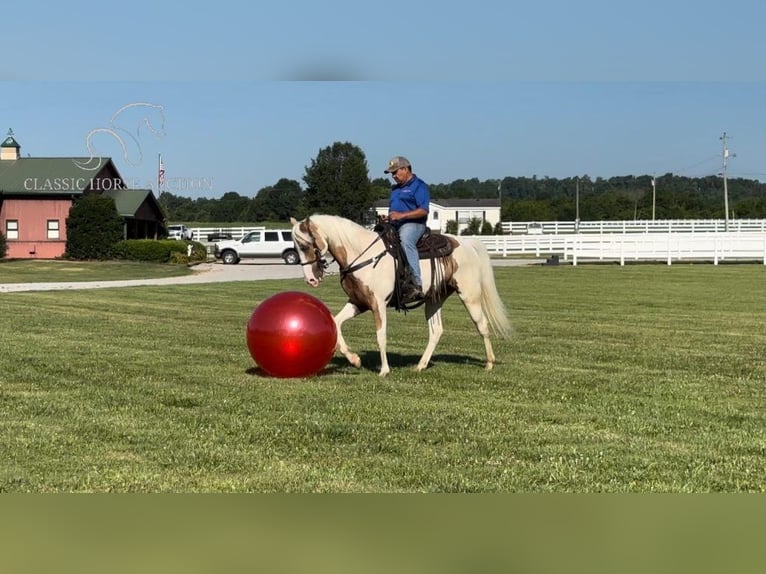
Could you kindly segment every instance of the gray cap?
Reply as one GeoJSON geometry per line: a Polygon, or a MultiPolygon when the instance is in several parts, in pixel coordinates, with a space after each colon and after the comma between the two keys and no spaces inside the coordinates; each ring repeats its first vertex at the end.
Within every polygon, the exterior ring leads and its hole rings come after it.
{"type": "Polygon", "coordinates": [[[405,167],[412,167],[408,159],[402,156],[395,156],[389,161],[388,166],[384,173],[392,173],[400,168],[405,167]]]}

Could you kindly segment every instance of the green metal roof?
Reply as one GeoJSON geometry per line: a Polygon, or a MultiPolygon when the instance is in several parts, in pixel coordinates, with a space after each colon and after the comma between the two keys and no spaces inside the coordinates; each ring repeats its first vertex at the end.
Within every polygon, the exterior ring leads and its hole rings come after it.
{"type": "Polygon", "coordinates": [[[107,178],[111,181],[110,185],[117,187],[124,184],[110,158],[97,158],[73,157],[71,158],[23,158],[12,160],[0,160],[0,193],[7,195],[63,195],[80,194],[91,186],[93,181],[107,178]]]}
{"type": "Polygon", "coordinates": [[[108,196],[113,198],[119,215],[122,217],[134,217],[141,206],[142,206],[149,196],[151,196],[150,201],[156,203],[152,190],[147,189],[131,190],[124,189],[122,190],[114,190],[104,191],[103,195],[108,196]]]}
{"type": "Polygon", "coordinates": [[[1,147],[11,147],[19,149],[21,147],[20,146],[13,137],[14,136],[9,135],[3,142],[0,146],[1,147]]]}

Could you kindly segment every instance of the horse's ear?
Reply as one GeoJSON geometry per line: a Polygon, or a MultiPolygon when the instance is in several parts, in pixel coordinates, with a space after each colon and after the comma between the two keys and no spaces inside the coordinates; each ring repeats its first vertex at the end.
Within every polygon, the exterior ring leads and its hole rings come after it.
{"type": "Polygon", "coordinates": [[[291,216],[290,218],[290,222],[293,226],[297,224],[298,222],[295,218],[291,216]]]}

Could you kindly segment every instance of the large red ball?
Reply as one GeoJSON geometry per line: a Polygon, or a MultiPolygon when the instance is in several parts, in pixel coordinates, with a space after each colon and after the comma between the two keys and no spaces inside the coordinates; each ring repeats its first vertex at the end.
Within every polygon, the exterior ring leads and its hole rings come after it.
{"type": "Polygon", "coordinates": [[[254,361],[269,375],[283,378],[312,376],[322,370],[332,358],[337,340],[337,328],[332,315],[322,301],[306,293],[294,291],[278,293],[262,301],[254,310],[247,324],[247,346],[254,361]]]}

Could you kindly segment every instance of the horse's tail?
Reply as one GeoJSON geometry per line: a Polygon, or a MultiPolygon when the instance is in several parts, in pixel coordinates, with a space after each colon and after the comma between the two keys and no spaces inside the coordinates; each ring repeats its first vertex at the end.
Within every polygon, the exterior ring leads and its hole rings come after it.
{"type": "Polygon", "coordinates": [[[474,247],[478,255],[481,292],[481,305],[491,328],[497,335],[505,339],[511,338],[512,330],[512,326],[508,316],[507,311],[497,289],[490,257],[483,243],[479,239],[474,239],[474,247]]]}

